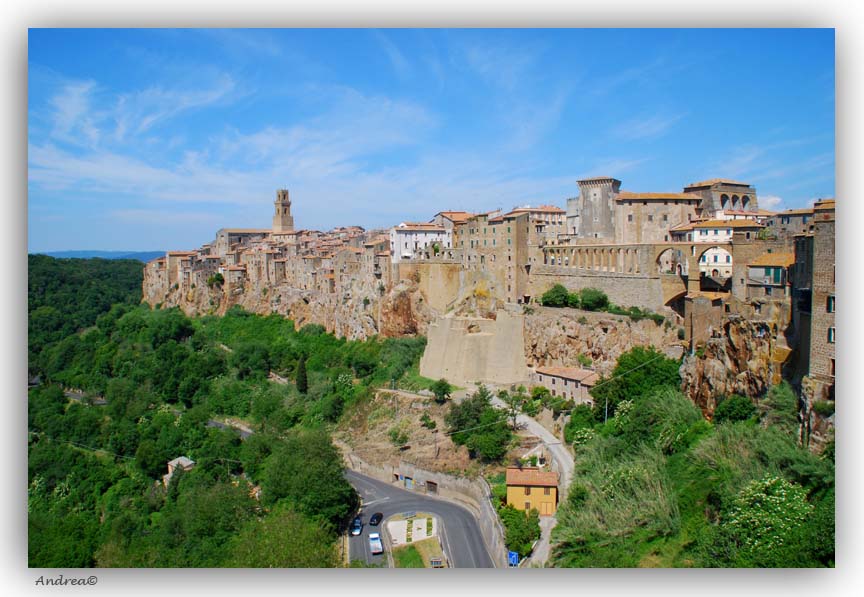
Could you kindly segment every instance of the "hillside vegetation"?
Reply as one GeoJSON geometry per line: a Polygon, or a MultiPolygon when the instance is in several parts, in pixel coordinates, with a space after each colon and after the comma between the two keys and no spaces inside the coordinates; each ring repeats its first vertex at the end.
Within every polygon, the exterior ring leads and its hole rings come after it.
{"type": "Polygon", "coordinates": [[[576,407],[566,430],[567,439],[574,444],[576,467],[568,497],[559,510],[559,522],[553,533],[553,565],[564,567],[817,567],[834,565],[834,474],[833,447],[819,457],[798,446],[797,401],[789,385],[776,386],[754,404],[747,398],[729,397],[729,406],[713,424],[704,420],[700,411],[679,390],[670,375],[672,361],[652,356],[652,351],[638,349],[621,356],[619,373],[640,365],[637,375],[625,375],[594,390],[596,408],[576,407]],[[609,420],[603,405],[609,400],[609,420]]]}
{"type": "MultiPolygon", "coordinates": [[[[349,404],[365,399],[376,385],[400,377],[417,361],[425,343],[420,339],[351,342],[325,334],[319,326],[307,326],[296,332],[292,322],[280,316],[260,317],[235,308],[222,318],[189,319],[177,310],[154,310],[119,302],[95,316],[76,311],[74,299],[66,306],[70,316],[96,325],[78,325],[62,339],[46,343],[37,355],[44,383],[29,392],[28,484],[29,565],[36,567],[88,567],[338,566],[336,538],[358,503],[354,490],[343,478],[341,456],[331,443],[329,430],[349,404]],[[166,489],[162,483],[168,461],[183,455],[197,462],[192,470],[174,475],[166,489]],[[255,432],[247,439],[215,425],[230,418],[243,422],[255,432]],[[82,389],[83,397],[74,400],[64,394],[62,386],[82,389]],[[300,369],[306,370],[304,393],[294,379],[300,369]]],[[[73,292],[55,284],[50,290],[59,296],[73,292]]],[[[122,277],[111,292],[123,297],[122,277]]],[[[37,292],[30,304],[45,304],[37,292]]],[[[82,311],[92,308],[85,300],[82,311]]]]}

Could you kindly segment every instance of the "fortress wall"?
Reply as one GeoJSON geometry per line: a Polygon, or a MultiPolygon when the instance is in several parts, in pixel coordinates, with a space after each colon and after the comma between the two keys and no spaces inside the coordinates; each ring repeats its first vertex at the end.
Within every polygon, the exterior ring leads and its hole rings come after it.
{"type": "Polygon", "coordinates": [[[430,307],[442,313],[446,311],[447,306],[458,297],[460,289],[460,273],[462,268],[461,263],[419,263],[416,267],[419,274],[419,288],[426,298],[430,307]]]}
{"type": "Polygon", "coordinates": [[[479,381],[498,383],[522,382],[529,378],[524,355],[523,316],[499,310],[495,320],[490,319],[451,317],[439,318],[430,324],[427,333],[427,345],[420,363],[420,375],[434,379],[445,378],[452,383],[463,386],[479,381]]]}
{"type": "Polygon", "coordinates": [[[635,306],[660,311],[664,305],[664,295],[663,288],[659,275],[647,275],[585,270],[573,268],[543,265],[539,265],[532,268],[529,283],[530,294],[537,299],[555,284],[561,284],[570,291],[576,291],[585,288],[596,288],[606,293],[612,303],[625,307],[635,306]]]}

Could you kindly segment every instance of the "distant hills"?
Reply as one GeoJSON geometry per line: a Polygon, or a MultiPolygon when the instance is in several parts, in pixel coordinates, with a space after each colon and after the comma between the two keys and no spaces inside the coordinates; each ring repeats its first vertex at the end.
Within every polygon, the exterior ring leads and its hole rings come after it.
{"type": "Polygon", "coordinates": [[[165,255],[165,251],[144,251],[140,252],[118,251],[95,251],[80,250],[76,251],[61,251],[40,253],[42,254],[57,258],[74,258],[85,259],[90,258],[115,259],[133,259],[146,262],[158,257],[165,255]]]}

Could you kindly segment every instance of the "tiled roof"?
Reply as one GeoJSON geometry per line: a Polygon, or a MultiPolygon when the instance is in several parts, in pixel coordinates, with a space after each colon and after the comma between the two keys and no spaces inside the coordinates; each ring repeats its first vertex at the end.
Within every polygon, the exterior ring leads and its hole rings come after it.
{"type": "Polygon", "coordinates": [[[528,212],[531,213],[564,213],[566,211],[556,206],[548,205],[542,205],[538,207],[516,207],[511,210],[508,215],[514,213],[528,212]]]}
{"type": "Polygon", "coordinates": [[[716,178],[692,183],[685,188],[706,187],[711,186],[716,184],[720,184],[740,186],[750,186],[748,183],[721,178],[716,178]]]}
{"type": "Polygon", "coordinates": [[[753,220],[710,220],[702,222],[698,222],[694,223],[694,228],[761,228],[763,225],[753,220]]]}
{"type": "Polygon", "coordinates": [[[791,209],[780,212],[776,215],[784,216],[797,215],[814,215],[814,208],[801,208],[799,209],[791,209]]]}
{"type": "Polygon", "coordinates": [[[692,231],[694,224],[694,222],[689,222],[680,224],[670,228],[670,232],[679,232],[692,231]]]}
{"type": "Polygon", "coordinates": [[[446,232],[444,227],[428,223],[423,223],[405,222],[393,228],[398,231],[403,230],[412,231],[446,232]]]}
{"type": "Polygon", "coordinates": [[[735,210],[723,210],[723,214],[734,215],[746,215],[751,216],[755,215],[760,216],[772,216],[777,214],[777,212],[761,209],[751,211],[735,210]]]}
{"type": "Polygon", "coordinates": [[[581,382],[585,385],[593,385],[599,377],[594,371],[578,368],[555,366],[544,366],[536,369],[536,373],[548,375],[581,382]]]}
{"type": "Polygon", "coordinates": [[[475,214],[469,212],[463,211],[443,211],[436,215],[440,215],[454,222],[464,222],[468,219],[474,216],[475,214]]]}
{"type": "Polygon", "coordinates": [[[622,191],[616,196],[616,201],[657,199],[666,200],[700,200],[703,198],[699,195],[694,193],[660,192],[650,192],[638,193],[626,191],[622,191]]]}
{"type": "Polygon", "coordinates": [[[557,472],[547,472],[534,468],[524,468],[508,467],[506,470],[506,485],[511,486],[526,486],[557,487],[559,476],[557,472]]]}
{"type": "Polygon", "coordinates": [[[752,266],[773,266],[790,267],[795,261],[794,253],[764,253],[749,263],[752,266]]]}

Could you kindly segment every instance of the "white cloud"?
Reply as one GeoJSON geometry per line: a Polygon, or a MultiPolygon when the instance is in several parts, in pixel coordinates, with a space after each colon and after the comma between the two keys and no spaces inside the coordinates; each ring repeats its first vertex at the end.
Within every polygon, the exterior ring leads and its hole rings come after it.
{"type": "Polygon", "coordinates": [[[758,201],[762,209],[772,210],[777,211],[783,208],[780,207],[783,202],[782,198],[776,195],[758,195],[758,201]]]}
{"type": "Polygon", "coordinates": [[[634,119],[620,124],[613,129],[613,134],[618,137],[629,140],[645,139],[659,137],[667,131],[676,123],[683,118],[683,114],[669,116],[652,116],[640,119],[634,119]]]}
{"type": "Polygon", "coordinates": [[[373,30],[372,33],[376,40],[382,47],[389,59],[393,68],[397,75],[403,78],[411,75],[412,71],[411,65],[398,48],[385,34],[378,30],[373,30]]]}

